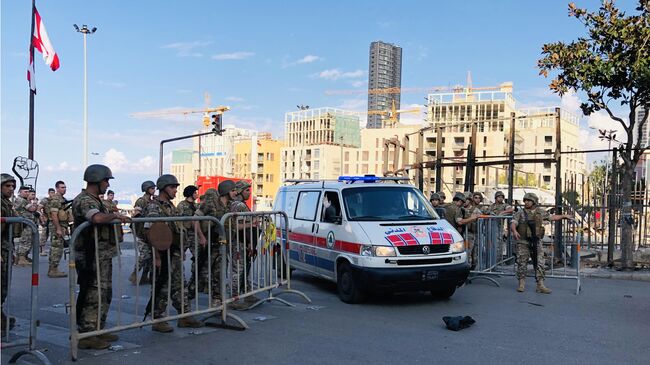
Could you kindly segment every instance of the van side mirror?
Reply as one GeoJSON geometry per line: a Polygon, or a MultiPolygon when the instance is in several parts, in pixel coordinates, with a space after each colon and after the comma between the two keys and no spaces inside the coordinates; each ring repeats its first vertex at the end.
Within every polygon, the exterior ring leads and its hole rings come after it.
{"type": "Polygon", "coordinates": [[[334,222],[332,223],[336,224],[340,224],[338,225],[342,224],[342,216],[339,215],[334,218],[334,222]]]}

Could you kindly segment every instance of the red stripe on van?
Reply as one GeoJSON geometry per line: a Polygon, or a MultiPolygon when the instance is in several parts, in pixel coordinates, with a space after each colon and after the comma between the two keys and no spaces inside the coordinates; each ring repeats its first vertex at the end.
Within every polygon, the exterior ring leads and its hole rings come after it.
{"type": "MultiPolygon", "coordinates": [[[[297,241],[305,244],[325,248],[327,248],[327,243],[326,238],[321,237],[317,237],[314,243],[314,236],[308,234],[296,233],[289,233],[289,240],[297,241]]],[[[359,254],[361,244],[358,243],[339,240],[336,240],[333,250],[348,252],[356,254],[359,254]]]]}
{"type": "Polygon", "coordinates": [[[417,239],[411,234],[409,233],[400,233],[398,236],[408,245],[417,245],[418,243],[417,239]]]}
{"type": "Polygon", "coordinates": [[[385,238],[394,246],[404,246],[405,244],[403,240],[401,238],[396,235],[390,235],[385,238]]]}

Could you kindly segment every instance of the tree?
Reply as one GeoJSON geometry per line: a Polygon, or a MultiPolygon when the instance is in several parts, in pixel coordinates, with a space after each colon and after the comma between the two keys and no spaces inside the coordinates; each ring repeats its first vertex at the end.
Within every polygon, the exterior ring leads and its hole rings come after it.
{"type": "Polygon", "coordinates": [[[586,27],[587,35],[570,43],[560,42],[545,44],[542,48],[542,57],[538,62],[541,76],[548,77],[550,71],[558,71],[548,87],[560,96],[571,90],[586,93],[587,100],[579,106],[586,116],[603,109],[613,121],[621,125],[627,136],[627,140],[619,145],[619,156],[623,159],[622,174],[622,208],[621,235],[622,263],[624,269],[634,269],[631,215],[631,191],[634,178],[634,170],[646,147],[641,145],[642,128],[648,118],[650,103],[650,0],[640,0],[636,9],[639,13],[635,15],[627,15],[616,7],[613,0],[604,0],[598,12],[589,12],[585,9],[578,8],[572,3],[568,4],[569,16],[578,19],[586,27]],[[627,120],[621,115],[617,115],[617,108],[623,108],[628,114],[627,120]],[[636,120],[636,110],[645,110],[644,118],[636,120]]]}

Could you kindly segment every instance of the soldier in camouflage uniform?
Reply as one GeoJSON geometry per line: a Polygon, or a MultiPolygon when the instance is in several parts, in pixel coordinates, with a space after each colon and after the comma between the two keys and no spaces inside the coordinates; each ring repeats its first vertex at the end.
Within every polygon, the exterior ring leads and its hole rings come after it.
{"type": "MultiPolygon", "coordinates": [[[[1,298],[2,306],[0,326],[2,327],[2,336],[5,336],[6,323],[9,319],[9,329],[13,329],[15,322],[15,318],[6,316],[4,310],[4,305],[8,292],[9,283],[8,281],[10,266],[10,259],[13,249],[13,243],[9,236],[9,225],[2,222],[0,231],[1,233],[1,254],[0,258],[1,266],[1,298]]],[[[14,209],[11,199],[13,196],[16,185],[16,179],[11,175],[2,172],[1,177],[1,217],[16,217],[17,215],[14,209]]],[[[21,225],[15,224],[12,232],[14,237],[20,234],[20,229],[21,225]]]]}
{"type": "MultiPolygon", "coordinates": [[[[132,273],[129,278],[130,282],[135,285],[137,281],[138,270],[142,270],[142,275],[140,280],[140,284],[151,284],[151,268],[153,264],[152,257],[152,250],[144,235],[144,223],[132,223],[132,229],[135,234],[137,239],[138,257],[132,273]]],[[[155,183],[152,181],[144,181],[141,185],[143,196],[137,199],[134,205],[134,212],[132,218],[141,217],[144,211],[153,199],[155,191],[155,183]]]]}
{"type": "MultiPolygon", "coordinates": [[[[75,228],[88,221],[93,224],[81,232],[78,239],[73,245],[75,256],[75,266],[78,276],[79,293],[76,304],[76,314],[77,326],[80,333],[104,329],[112,298],[112,258],[116,248],[116,242],[110,222],[116,220],[126,222],[129,218],[109,211],[99,197],[110,185],[108,180],[113,179],[111,170],[103,165],[95,164],[87,167],[84,173],[84,181],[88,182],[85,189],[73,199],[72,208],[75,228]],[[99,282],[97,282],[97,270],[99,270],[99,282]],[[100,314],[100,320],[98,324],[98,314],[100,314]]],[[[110,343],[118,340],[118,336],[113,334],[105,334],[79,340],[79,348],[86,349],[105,349],[109,347],[110,343]]]]}
{"type": "MultiPolygon", "coordinates": [[[[115,194],[111,189],[106,192],[106,199],[102,201],[109,213],[114,213],[118,214],[120,211],[114,198],[115,194]]],[[[121,225],[113,228],[117,230],[118,241],[123,243],[123,230],[121,225]]],[[[116,234],[113,231],[112,234],[116,234]]],[[[117,249],[116,252],[117,255],[117,249]]]]}
{"type": "Polygon", "coordinates": [[[431,204],[434,208],[440,207],[441,205],[441,199],[439,194],[437,193],[432,193],[429,200],[431,204]]]}
{"type": "MultiPolygon", "coordinates": [[[[203,222],[197,227],[201,246],[202,245],[210,244],[210,253],[211,287],[211,305],[216,308],[222,304],[221,281],[221,271],[222,257],[219,251],[220,247],[219,243],[218,230],[212,224],[211,242],[207,242],[208,226],[207,222],[203,222]]],[[[231,211],[232,207],[233,198],[236,194],[234,181],[229,180],[224,180],[218,186],[217,196],[210,189],[206,192],[205,197],[195,214],[198,216],[212,216],[219,220],[227,213],[231,211]]],[[[229,221],[224,228],[226,234],[226,240],[233,234],[229,232],[229,221]]]]}
{"type": "Polygon", "coordinates": [[[52,232],[49,228],[50,222],[49,216],[45,210],[50,198],[54,196],[55,192],[54,188],[48,188],[48,196],[44,197],[40,202],[39,206],[40,216],[39,234],[40,254],[42,256],[47,256],[47,253],[45,251],[45,246],[46,242],[49,238],[52,232]]]}
{"type": "Polygon", "coordinates": [[[528,260],[531,255],[536,251],[536,259],[532,260],[536,263],[535,270],[535,276],[537,284],[536,291],[539,293],[550,294],[551,290],[544,286],[544,281],[545,275],[543,250],[540,244],[544,234],[544,230],[543,225],[544,221],[555,221],[563,219],[572,219],[570,215],[551,215],[545,210],[538,206],[538,197],[533,193],[526,193],[523,198],[524,204],[524,209],[515,213],[512,220],[510,228],[513,236],[516,241],[516,250],[517,256],[516,261],[517,267],[516,274],[519,284],[517,291],[522,293],[525,289],[525,282],[528,260]]]}
{"type": "MultiPolygon", "coordinates": [[[[38,204],[34,204],[32,194],[30,187],[22,186],[19,191],[19,193],[14,202],[15,212],[21,217],[36,223],[35,218],[35,213],[38,208],[38,204]]],[[[16,249],[16,260],[15,264],[18,266],[28,266],[31,264],[27,257],[31,251],[32,245],[32,229],[24,224],[20,242],[16,249]]]]}
{"type": "Polygon", "coordinates": [[[48,277],[54,278],[67,277],[66,273],[59,271],[58,267],[64,251],[64,239],[69,233],[69,224],[70,218],[69,211],[70,206],[64,198],[66,191],[66,184],[62,181],[57,181],[55,185],[56,191],[55,195],[49,200],[46,208],[46,212],[49,216],[51,221],[50,231],[52,232],[52,236],[49,257],[49,264],[48,277]]]}
{"type": "MultiPolygon", "coordinates": [[[[238,220],[239,234],[238,232],[239,241],[233,249],[237,248],[236,253],[232,253],[234,262],[232,263],[233,279],[232,285],[234,290],[238,289],[240,295],[252,289],[251,284],[244,281],[246,277],[250,278],[250,269],[256,254],[257,244],[257,239],[259,235],[257,228],[257,221],[250,218],[242,218],[238,220]]],[[[251,210],[246,203],[249,199],[251,195],[251,184],[243,179],[235,183],[235,190],[237,194],[231,208],[231,212],[250,212],[251,210]]],[[[244,303],[236,302],[232,305],[233,309],[244,309],[260,300],[255,295],[245,297],[244,303]]]]}
{"type": "MultiPolygon", "coordinates": [[[[181,236],[186,234],[184,226],[178,222],[167,223],[173,234],[173,240],[169,249],[163,251],[154,248],[154,261],[160,260],[160,267],[156,263],[155,293],[155,300],[152,304],[153,319],[164,317],[168,304],[168,294],[172,301],[172,304],[179,314],[191,312],[191,308],[185,288],[185,281],[183,273],[183,255],[180,249],[181,236]]],[[[164,174],[157,179],[156,186],[159,191],[158,197],[151,202],[144,211],[144,216],[148,218],[153,217],[175,217],[179,215],[178,211],[172,202],[176,195],[179,184],[175,176],[168,174],[164,174]]],[[[177,323],[178,327],[195,328],[203,326],[201,322],[190,316],[179,319],[177,323]]],[[[165,333],[172,332],[173,328],[166,322],[157,322],[152,327],[153,331],[165,333]]],[[[152,225],[151,223],[145,223],[145,236],[152,225]]]]}
{"type": "MultiPolygon", "coordinates": [[[[494,203],[489,206],[485,211],[486,214],[496,216],[500,216],[509,215],[514,212],[514,208],[508,204],[504,202],[505,196],[502,191],[496,191],[494,198],[494,203]]],[[[504,254],[506,243],[507,245],[506,234],[504,233],[498,234],[497,251],[500,255],[504,254]]],[[[495,222],[496,226],[497,232],[504,232],[504,223],[505,218],[501,218],[495,222]]]]}
{"type": "MultiPolygon", "coordinates": [[[[192,255],[191,276],[188,285],[188,298],[193,299],[196,293],[195,290],[196,280],[198,279],[199,290],[203,292],[206,284],[205,279],[207,275],[207,269],[205,266],[207,259],[204,247],[198,244],[196,238],[197,234],[194,228],[194,222],[183,222],[187,235],[186,239],[183,243],[183,251],[189,249],[192,255]],[[197,278],[196,269],[198,265],[199,274],[197,278]]],[[[194,216],[198,207],[196,201],[198,197],[198,187],[191,185],[185,187],[183,193],[185,199],[180,202],[177,207],[180,216],[194,216]]]]}

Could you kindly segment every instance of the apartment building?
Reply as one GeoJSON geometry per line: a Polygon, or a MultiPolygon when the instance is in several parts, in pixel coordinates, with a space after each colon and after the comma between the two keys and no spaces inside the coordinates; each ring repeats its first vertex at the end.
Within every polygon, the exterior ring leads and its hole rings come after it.
{"type": "Polygon", "coordinates": [[[252,190],[253,194],[259,198],[263,198],[272,201],[281,183],[280,166],[280,161],[281,149],[283,145],[282,141],[271,139],[271,135],[267,133],[254,136],[249,140],[243,140],[235,143],[234,177],[241,178],[250,179],[253,185],[252,190]]]}

